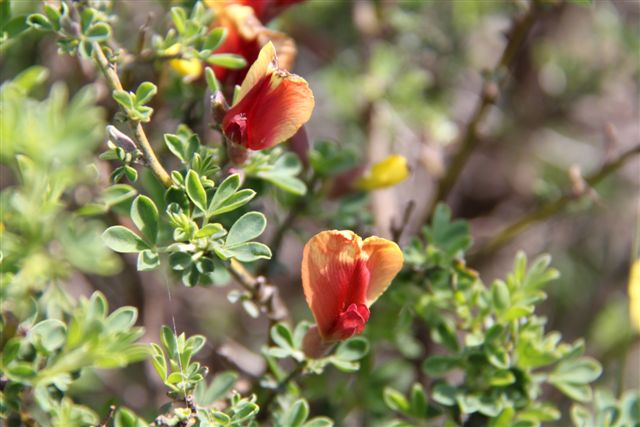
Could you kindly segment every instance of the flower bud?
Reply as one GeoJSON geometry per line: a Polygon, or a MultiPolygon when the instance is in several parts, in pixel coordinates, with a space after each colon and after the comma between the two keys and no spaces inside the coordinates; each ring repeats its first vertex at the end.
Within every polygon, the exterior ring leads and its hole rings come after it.
{"type": "Polygon", "coordinates": [[[229,140],[227,146],[227,154],[232,164],[237,165],[243,165],[247,161],[248,157],[248,149],[245,147],[239,144],[229,140]]]}
{"type": "Polygon", "coordinates": [[[303,339],[302,349],[305,355],[310,358],[316,359],[321,358],[326,355],[328,351],[332,346],[334,344],[324,341],[321,337],[317,326],[312,326],[305,335],[303,339]]]}
{"type": "Polygon", "coordinates": [[[128,153],[137,151],[138,149],[136,145],[132,139],[112,125],[108,125],[106,128],[109,139],[111,141],[117,146],[122,148],[128,153]]]}
{"type": "Polygon", "coordinates": [[[211,96],[211,101],[210,105],[213,122],[215,126],[221,125],[224,117],[229,108],[229,106],[226,99],[221,91],[215,91],[211,96]]]}

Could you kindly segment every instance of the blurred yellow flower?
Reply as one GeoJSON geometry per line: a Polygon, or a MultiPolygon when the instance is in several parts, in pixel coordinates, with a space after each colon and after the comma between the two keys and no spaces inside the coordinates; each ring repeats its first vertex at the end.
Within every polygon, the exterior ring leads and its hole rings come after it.
{"type": "Polygon", "coordinates": [[[629,307],[632,326],[637,332],[640,332],[640,257],[632,264],[631,269],[628,287],[629,299],[629,307]]]}
{"type": "MultiPolygon", "coordinates": [[[[183,59],[176,58],[169,60],[169,66],[173,69],[187,81],[193,81],[201,76],[203,69],[201,61],[195,58],[183,59]]],[[[164,55],[174,55],[180,53],[182,48],[181,43],[176,43],[164,51],[164,55]]]]}
{"type": "Polygon", "coordinates": [[[409,174],[409,170],[406,158],[401,155],[394,154],[387,157],[383,160],[373,165],[366,175],[358,180],[357,185],[360,189],[373,190],[393,186],[405,180],[409,174]]]}

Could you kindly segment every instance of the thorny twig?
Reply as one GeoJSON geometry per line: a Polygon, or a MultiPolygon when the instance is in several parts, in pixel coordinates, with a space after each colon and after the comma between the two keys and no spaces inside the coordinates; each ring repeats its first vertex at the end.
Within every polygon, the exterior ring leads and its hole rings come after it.
{"type": "Polygon", "coordinates": [[[607,162],[598,170],[582,179],[584,186],[581,192],[576,192],[575,187],[558,198],[552,201],[542,205],[504,228],[477,251],[476,256],[492,254],[507,242],[533,224],[546,219],[561,211],[568,204],[587,195],[591,194],[591,189],[608,176],[620,168],[636,155],[640,154],[640,144],[626,151],[615,159],[607,162]]]}
{"type": "Polygon", "coordinates": [[[506,70],[512,63],[518,50],[530,32],[540,13],[540,7],[537,1],[533,1],[525,14],[514,19],[512,26],[507,36],[508,40],[503,52],[491,75],[494,79],[487,79],[483,86],[481,96],[471,117],[457,143],[458,148],[446,170],[445,176],[439,181],[424,219],[423,223],[429,222],[439,201],[444,201],[455,184],[471,154],[479,143],[477,135],[479,126],[482,122],[499,95],[500,90],[506,80],[506,70]]]}

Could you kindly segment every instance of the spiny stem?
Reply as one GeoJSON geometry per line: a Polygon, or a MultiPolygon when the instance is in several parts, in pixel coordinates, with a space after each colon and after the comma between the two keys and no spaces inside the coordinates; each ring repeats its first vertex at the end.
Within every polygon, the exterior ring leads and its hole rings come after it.
{"type": "Polygon", "coordinates": [[[469,121],[457,144],[458,149],[447,168],[445,176],[439,181],[423,223],[428,223],[435,211],[437,204],[445,199],[457,181],[471,154],[478,144],[477,132],[480,125],[498,96],[501,87],[505,81],[506,70],[513,61],[517,51],[529,33],[539,14],[540,8],[534,0],[525,15],[519,18],[515,18],[508,36],[508,40],[503,52],[491,75],[494,76],[495,80],[488,80],[484,83],[481,96],[469,121]]]}
{"type": "MultiPolygon", "coordinates": [[[[137,121],[130,120],[130,125],[136,141],[143,153],[144,157],[150,168],[164,186],[169,187],[173,184],[171,178],[158,159],[147,137],[141,124],[137,121]]],[[[95,60],[106,79],[112,91],[119,90],[124,90],[118,75],[113,66],[107,58],[102,48],[99,43],[95,42],[92,44],[95,60]]]]}
{"type": "Polygon", "coordinates": [[[507,226],[500,231],[490,240],[483,246],[479,250],[476,255],[488,255],[493,253],[507,242],[533,224],[546,219],[552,216],[565,208],[567,204],[584,196],[589,193],[589,189],[620,168],[627,162],[636,155],[640,154],[640,144],[622,153],[617,159],[606,163],[598,170],[583,179],[588,188],[584,191],[578,194],[574,192],[567,192],[555,200],[542,205],[538,208],[507,226]]]}

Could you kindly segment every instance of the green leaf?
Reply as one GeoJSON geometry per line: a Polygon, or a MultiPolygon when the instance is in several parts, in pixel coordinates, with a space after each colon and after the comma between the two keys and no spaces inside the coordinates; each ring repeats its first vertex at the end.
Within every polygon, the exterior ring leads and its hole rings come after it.
{"type": "Polygon", "coordinates": [[[37,348],[41,348],[46,353],[51,353],[63,346],[66,340],[66,325],[62,322],[56,319],[47,319],[38,323],[29,331],[29,335],[37,348]]]}
{"type": "Polygon", "coordinates": [[[432,356],[425,360],[422,367],[425,373],[431,376],[437,377],[442,376],[446,374],[450,371],[456,368],[461,367],[461,362],[459,358],[455,356],[435,355],[437,356],[432,356]]]}
{"type": "Polygon", "coordinates": [[[186,12],[183,8],[179,7],[172,7],[170,11],[172,19],[177,31],[181,34],[185,32],[187,23],[187,16],[186,12]]]}
{"type": "Polygon", "coordinates": [[[137,308],[129,306],[125,306],[119,308],[110,314],[107,318],[105,324],[106,328],[111,332],[125,332],[134,325],[137,319],[138,313],[137,308]]]}
{"type": "Polygon", "coordinates": [[[207,200],[207,196],[204,188],[197,173],[193,170],[189,170],[187,174],[185,182],[185,186],[187,194],[191,200],[201,211],[206,212],[207,200]]]}
{"type": "Polygon", "coordinates": [[[571,417],[573,424],[577,427],[590,427],[594,425],[594,421],[591,414],[587,409],[580,405],[574,404],[571,408],[571,417]]]}
{"type": "Polygon", "coordinates": [[[156,85],[150,82],[146,81],[139,85],[135,93],[136,97],[136,105],[143,105],[150,101],[153,96],[157,93],[157,89],[156,85]]]}
{"type": "Polygon", "coordinates": [[[293,337],[291,332],[289,328],[285,325],[281,323],[278,323],[272,327],[270,331],[270,335],[272,339],[275,344],[282,348],[289,349],[293,349],[294,347],[293,337]]]}
{"type": "Polygon", "coordinates": [[[41,14],[37,13],[36,14],[32,14],[28,16],[27,21],[26,21],[29,26],[35,29],[43,31],[49,31],[55,29],[51,23],[46,16],[41,14]]]}
{"type": "Polygon", "coordinates": [[[226,234],[226,230],[221,224],[217,223],[214,223],[206,225],[197,232],[195,233],[194,238],[218,238],[222,237],[226,234]]]}
{"type": "Polygon", "coordinates": [[[408,413],[410,409],[410,403],[403,394],[396,390],[390,387],[385,387],[383,393],[383,397],[384,401],[389,408],[395,411],[404,413],[408,413]]]}
{"type": "Polygon", "coordinates": [[[224,27],[219,27],[213,29],[207,36],[203,44],[203,49],[205,49],[213,51],[217,49],[227,37],[227,29],[224,27]]]}
{"type": "Polygon", "coordinates": [[[134,109],[135,107],[132,94],[129,93],[123,90],[115,90],[112,95],[112,96],[117,103],[122,106],[125,110],[129,111],[134,109]]]}
{"type": "Polygon", "coordinates": [[[205,406],[211,405],[213,403],[226,397],[228,393],[232,390],[238,378],[238,373],[231,371],[225,371],[227,372],[222,372],[215,376],[215,377],[206,391],[197,402],[205,406]]]}
{"type": "Polygon", "coordinates": [[[108,24],[102,23],[97,23],[90,28],[85,34],[90,42],[101,42],[106,40],[111,36],[111,30],[108,24]]]}
{"type": "Polygon", "coordinates": [[[315,417],[310,420],[304,423],[302,427],[331,427],[335,424],[334,423],[330,418],[326,417],[315,417]]]}
{"type": "Polygon", "coordinates": [[[355,167],[357,163],[357,156],[354,151],[340,146],[334,141],[317,141],[313,146],[309,153],[309,161],[312,167],[319,175],[326,176],[331,176],[355,167]]]}
{"type": "Polygon", "coordinates": [[[189,269],[193,263],[191,254],[183,252],[176,252],[169,255],[169,263],[172,269],[178,271],[189,269]]]}
{"type": "Polygon", "coordinates": [[[130,410],[124,407],[119,407],[114,417],[114,427],[144,427],[149,425],[145,421],[138,417],[130,410]]]}
{"type": "Polygon", "coordinates": [[[304,195],[307,191],[305,183],[295,176],[301,172],[302,165],[298,157],[293,153],[283,153],[273,165],[272,169],[258,172],[256,176],[271,183],[285,191],[298,195],[304,195]]]}
{"type": "Polygon", "coordinates": [[[451,351],[456,352],[459,350],[459,346],[456,335],[455,331],[452,326],[447,323],[443,321],[438,324],[435,329],[432,330],[432,336],[434,341],[443,345],[451,351]]]}
{"type": "Polygon", "coordinates": [[[149,248],[145,242],[133,232],[124,226],[111,226],[102,235],[102,239],[108,247],[117,252],[124,253],[136,253],[149,248]]]}
{"type": "Polygon", "coordinates": [[[229,69],[241,69],[247,66],[247,63],[244,57],[236,54],[231,54],[221,53],[219,54],[214,54],[208,57],[206,61],[211,65],[215,65],[229,69]]]}
{"type": "Polygon", "coordinates": [[[457,397],[460,392],[458,389],[452,386],[445,383],[438,383],[433,387],[432,392],[432,397],[434,401],[443,405],[448,406],[454,406],[457,401],[457,397]]]}
{"type": "Polygon", "coordinates": [[[160,347],[154,343],[150,343],[151,352],[152,364],[163,381],[166,380],[168,371],[167,364],[164,353],[160,347]]]}
{"type": "Polygon", "coordinates": [[[602,367],[598,361],[592,358],[586,357],[582,357],[582,358],[569,360],[561,362],[551,373],[549,376],[549,382],[554,383],[559,382],[581,384],[587,384],[596,380],[602,374],[602,367]]]}
{"type": "Polygon", "coordinates": [[[510,304],[510,293],[506,283],[500,280],[497,280],[492,284],[491,293],[493,304],[497,311],[501,312],[509,308],[510,304]]]}
{"type": "Polygon", "coordinates": [[[439,203],[435,210],[431,226],[425,229],[425,236],[428,242],[444,251],[450,257],[455,257],[457,253],[468,249],[471,245],[472,241],[469,230],[469,226],[467,222],[462,220],[451,221],[451,213],[448,207],[444,203],[439,203]]]}
{"type": "Polygon", "coordinates": [[[231,227],[228,233],[225,244],[226,247],[231,247],[251,240],[261,235],[266,227],[267,222],[266,218],[262,213],[253,211],[254,212],[249,212],[241,216],[231,227]]]}
{"type": "Polygon", "coordinates": [[[36,376],[36,371],[33,366],[29,363],[23,362],[19,362],[7,368],[6,372],[10,379],[17,381],[21,381],[28,380],[36,376]]]}
{"type": "Polygon", "coordinates": [[[121,168],[123,168],[125,175],[126,173],[127,178],[130,182],[134,182],[137,181],[138,175],[137,170],[129,165],[125,165],[121,168]]]}
{"type": "Polygon", "coordinates": [[[252,262],[261,259],[270,259],[272,256],[271,250],[265,244],[257,242],[248,242],[235,245],[231,247],[226,247],[225,249],[227,257],[232,257],[241,262],[252,262]]]}
{"type": "Polygon", "coordinates": [[[369,351],[369,343],[365,338],[361,337],[355,337],[341,343],[336,350],[335,357],[341,360],[346,361],[357,361],[363,358],[369,351]]]}
{"type": "Polygon", "coordinates": [[[284,427],[301,427],[308,417],[309,413],[309,407],[307,402],[303,399],[298,399],[284,414],[280,420],[280,424],[284,427]]]}
{"type": "Polygon", "coordinates": [[[580,6],[587,7],[591,6],[594,4],[594,0],[569,0],[573,3],[580,6]]]}
{"type": "Polygon", "coordinates": [[[210,204],[208,216],[213,216],[222,214],[228,212],[232,211],[248,203],[255,197],[256,193],[254,190],[248,189],[244,189],[237,192],[228,198],[223,202],[216,209],[212,210],[210,204]]]}
{"type": "MultiPolygon", "coordinates": [[[[59,10],[51,6],[52,5],[45,4],[44,6],[44,10],[45,14],[51,23],[52,23],[56,30],[60,29],[59,28],[59,23],[61,15],[60,14],[59,10]]],[[[8,1],[3,2],[7,4],[11,3],[8,1]]]]}
{"type": "Polygon", "coordinates": [[[80,20],[82,31],[83,33],[87,31],[94,22],[97,14],[95,9],[89,7],[82,9],[80,20]]]}
{"type": "Polygon", "coordinates": [[[336,368],[344,372],[349,373],[356,372],[359,370],[360,364],[357,362],[351,362],[343,360],[333,357],[332,356],[329,360],[336,368]]]}
{"type": "Polygon", "coordinates": [[[490,379],[490,385],[499,387],[506,386],[512,384],[516,381],[515,375],[509,370],[499,370],[494,372],[490,379]]]}
{"type": "Polygon", "coordinates": [[[158,253],[148,249],[145,249],[139,253],[137,260],[137,271],[150,271],[156,269],[160,264],[160,259],[158,253]]]}
{"type": "Polygon", "coordinates": [[[232,174],[225,179],[218,187],[214,195],[211,200],[208,210],[213,211],[219,207],[236,192],[239,188],[241,184],[240,176],[237,174],[232,174]]]}
{"type": "Polygon", "coordinates": [[[197,138],[187,138],[182,135],[166,134],[165,133],[164,138],[165,143],[171,152],[184,164],[189,163],[197,150],[199,145],[197,138]]]}
{"type": "Polygon", "coordinates": [[[136,189],[129,185],[125,184],[116,184],[106,188],[103,192],[101,197],[101,201],[109,208],[124,202],[130,199],[136,195],[136,189]]]}
{"type": "Polygon", "coordinates": [[[427,397],[421,384],[416,383],[412,385],[411,394],[411,414],[418,418],[423,418],[427,415],[428,409],[427,397]]]}
{"type": "Polygon", "coordinates": [[[158,231],[159,214],[157,208],[152,200],[144,195],[140,195],[133,201],[131,208],[131,218],[137,227],[152,245],[156,243],[158,231]]]}
{"type": "Polygon", "coordinates": [[[552,383],[556,388],[569,397],[574,400],[580,402],[589,402],[592,397],[592,390],[588,385],[584,384],[580,384],[559,382],[552,383]]]}
{"type": "Polygon", "coordinates": [[[21,347],[22,339],[21,337],[13,337],[8,340],[2,350],[2,355],[1,353],[2,360],[2,364],[6,366],[13,361],[17,357],[21,347]]]}
{"type": "Polygon", "coordinates": [[[161,341],[164,346],[167,350],[170,357],[175,358],[178,353],[178,346],[177,341],[175,335],[171,329],[164,324],[161,328],[161,341]]]}
{"type": "Polygon", "coordinates": [[[220,89],[220,85],[218,81],[212,68],[210,67],[206,67],[205,70],[205,79],[207,83],[207,85],[212,93],[217,93],[220,89]]]}

